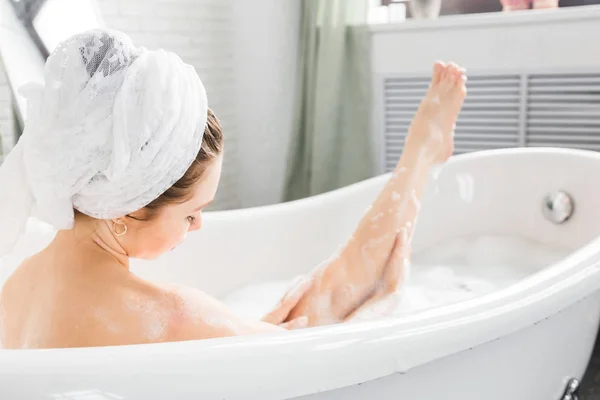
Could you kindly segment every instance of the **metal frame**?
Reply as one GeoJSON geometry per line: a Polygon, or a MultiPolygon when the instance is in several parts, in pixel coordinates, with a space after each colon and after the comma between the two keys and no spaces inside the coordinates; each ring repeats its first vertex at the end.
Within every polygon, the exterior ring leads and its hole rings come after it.
{"type": "Polygon", "coordinates": [[[49,52],[37,32],[33,26],[33,21],[38,13],[43,7],[47,0],[18,0],[20,1],[11,0],[11,3],[18,17],[45,59],[49,56],[49,52]]]}

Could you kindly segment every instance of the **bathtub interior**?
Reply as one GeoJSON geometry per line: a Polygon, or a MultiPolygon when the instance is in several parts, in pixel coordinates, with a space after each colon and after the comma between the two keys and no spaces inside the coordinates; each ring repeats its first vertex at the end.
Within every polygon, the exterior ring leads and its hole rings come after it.
{"type": "MultiPolygon", "coordinates": [[[[487,234],[517,236],[573,251],[585,245],[600,234],[600,206],[600,189],[589,180],[594,171],[600,169],[600,156],[590,152],[550,149],[520,149],[482,152],[453,157],[444,167],[433,171],[425,193],[413,243],[415,255],[426,252],[431,246],[452,238],[487,234]],[[570,193],[575,203],[575,213],[566,223],[557,225],[547,220],[542,213],[543,196],[558,190],[570,193]]],[[[196,287],[221,298],[242,287],[267,281],[286,280],[308,272],[324,261],[349,238],[357,223],[389,176],[383,175],[342,189],[303,200],[260,208],[208,213],[204,217],[204,229],[189,236],[187,241],[177,249],[153,261],[133,260],[132,269],[143,277],[160,281],[179,283],[196,287]]],[[[31,223],[32,228],[12,255],[4,258],[0,273],[4,278],[20,260],[43,246],[53,237],[50,229],[31,223]]]]}
{"type": "MultiPolygon", "coordinates": [[[[543,244],[573,251],[582,247],[600,234],[599,187],[590,184],[590,172],[600,168],[600,156],[595,153],[554,149],[515,149],[477,153],[454,157],[442,168],[433,171],[424,197],[413,244],[415,255],[425,252],[432,246],[452,238],[482,235],[505,235],[529,239],[543,244]],[[545,195],[559,190],[567,192],[574,199],[575,211],[568,221],[557,225],[547,220],[541,210],[545,195]]],[[[214,213],[206,216],[204,230],[193,236],[180,248],[161,259],[148,263],[136,263],[135,269],[141,274],[156,279],[168,279],[193,285],[221,297],[241,287],[265,281],[288,279],[307,272],[324,261],[347,240],[367,208],[389,177],[384,175],[332,192],[304,200],[261,208],[214,213]]]]}

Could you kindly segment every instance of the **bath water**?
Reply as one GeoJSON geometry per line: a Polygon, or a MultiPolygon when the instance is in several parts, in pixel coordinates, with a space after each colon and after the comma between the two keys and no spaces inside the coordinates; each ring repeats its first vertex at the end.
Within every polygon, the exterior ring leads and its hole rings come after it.
{"type": "MultiPolygon", "coordinates": [[[[558,261],[567,255],[573,250],[542,244],[522,237],[512,236],[484,235],[446,240],[428,248],[414,253],[408,281],[402,289],[402,295],[399,305],[393,313],[398,315],[474,298],[508,286],[558,261]]],[[[236,313],[255,319],[259,319],[274,307],[290,286],[290,281],[276,281],[247,286],[227,296],[224,300],[236,313]]]]}

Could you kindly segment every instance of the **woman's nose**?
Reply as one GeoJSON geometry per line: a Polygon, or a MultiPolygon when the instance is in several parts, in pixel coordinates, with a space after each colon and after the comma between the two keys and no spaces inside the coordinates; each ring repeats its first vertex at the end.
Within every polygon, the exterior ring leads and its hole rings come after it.
{"type": "Polygon", "coordinates": [[[196,231],[201,229],[202,225],[202,220],[200,216],[192,225],[191,223],[188,231],[191,232],[196,231]]]}

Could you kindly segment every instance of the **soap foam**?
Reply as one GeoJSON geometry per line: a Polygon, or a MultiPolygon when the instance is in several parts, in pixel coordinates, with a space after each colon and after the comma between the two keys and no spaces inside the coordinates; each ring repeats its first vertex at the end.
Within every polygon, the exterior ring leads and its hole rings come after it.
{"type": "MultiPolygon", "coordinates": [[[[570,250],[542,244],[518,236],[485,236],[464,237],[447,240],[414,254],[412,261],[410,278],[403,289],[401,299],[393,314],[399,315],[471,299],[509,286],[565,257],[570,250]]],[[[247,317],[258,319],[271,310],[284,294],[289,285],[289,281],[277,281],[249,286],[233,293],[223,301],[236,312],[247,317]]],[[[377,311],[378,305],[374,305],[372,315],[377,311]]]]}

